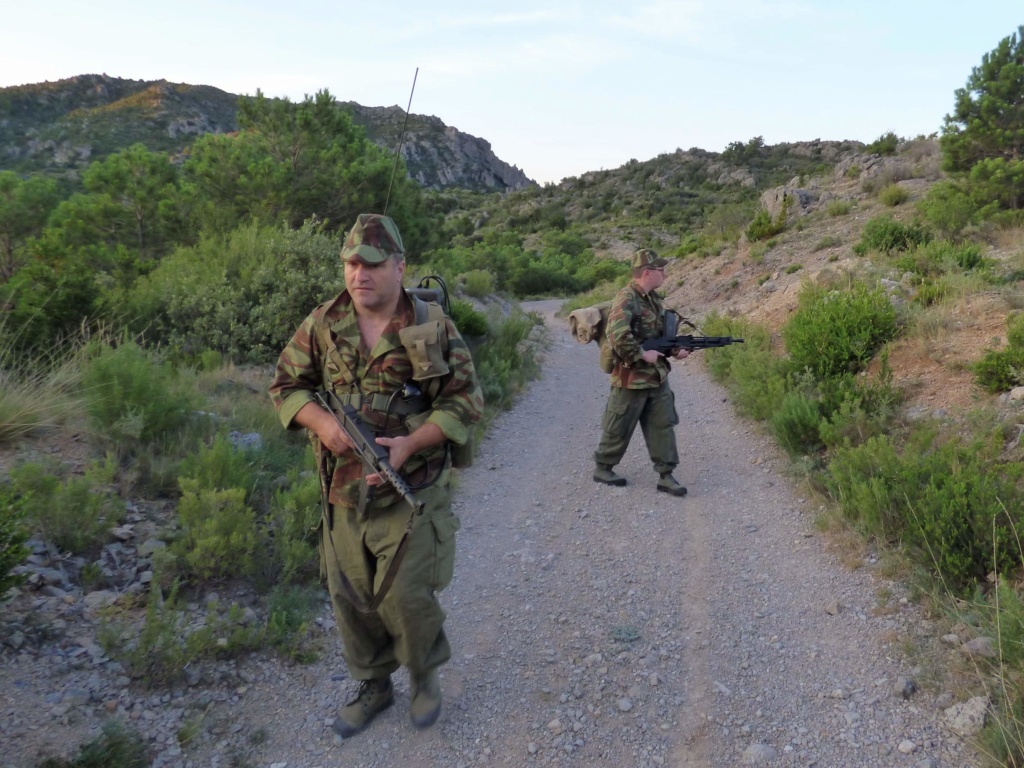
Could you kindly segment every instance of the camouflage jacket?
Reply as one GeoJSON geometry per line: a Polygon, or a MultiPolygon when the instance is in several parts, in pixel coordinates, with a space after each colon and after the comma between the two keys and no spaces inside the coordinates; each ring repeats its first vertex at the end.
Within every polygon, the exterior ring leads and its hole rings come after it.
{"type": "MultiPolygon", "coordinates": [[[[299,410],[313,399],[313,391],[328,387],[338,394],[361,394],[364,402],[360,412],[363,419],[377,433],[406,433],[402,421],[393,415],[386,419],[383,411],[369,409],[366,403],[372,395],[389,396],[412,379],[412,365],[399,337],[399,329],[415,323],[415,313],[410,299],[404,292],[395,315],[372,350],[367,350],[362,341],[350,296],[347,291],[317,307],[304,321],[281,353],[269,392],[282,424],[289,429],[301,428],[294,420],[299,410]],[[322,323],[326,324],[334,349],[325,349],[317,328],[322,323]]],[[[445,318],[447,337],[447,362],[449,369],[434,400],[430,404],[426,421],[436,424],[450,441],[462,445],[469,439],[472,424],[482,417],[483,398],[468,347],[450,320],[445,318]]],[[[349,451],[337,459],[328,500],[335,505],[354,508],[357,504],[360,480],[365,473],[361,462],[349,451]]],[[[401,469],[401,473],[413,487],[429,478],[442,464],[445,454],[444,443],[412,456],[401,469]]],[[[386,505],[399,498],[390,490],[378,494],[372,506],[386,505]]]]}
{"type": "Polygon", "coordinates": [[[610,308],[605,332],[614,353],[610,385],[627,389],[650,389],[659,387],[669,373],[670,365],[666,358],[661,358],[652,365],[642,359],[641,342],[648,338],[659,336],[663,333],[663,311],[661,299],[654,291],[644,294],[633,280],[632,282],[617,293],[610,308]]]}

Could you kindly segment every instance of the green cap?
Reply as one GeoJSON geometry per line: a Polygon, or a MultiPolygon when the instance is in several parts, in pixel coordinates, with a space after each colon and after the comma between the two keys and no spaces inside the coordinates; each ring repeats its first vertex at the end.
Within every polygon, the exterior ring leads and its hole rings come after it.
{"type": "Polygon", "coordinates": [[[659,257],[657,253],[650,249],[640,249],[634,255],[632,261],[632,268],[636,269],[645,267],[652,268],[663,268],[669,263],[667,259],[659,257]]]}
{"type": "Polygon", "coordinates": [[[341,261],[347,262],[354,258],[369,264],[378,264],[393,256],[404,256],[404,248],[397,224],[389,217],[377,214],[359,214],[357,221],[348,234],[340,253],[341,261]]]}

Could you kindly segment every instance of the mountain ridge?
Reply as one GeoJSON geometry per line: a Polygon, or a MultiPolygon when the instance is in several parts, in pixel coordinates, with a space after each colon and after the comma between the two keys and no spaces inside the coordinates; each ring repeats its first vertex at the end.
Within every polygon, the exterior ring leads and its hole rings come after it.
{"type": "MultiPolygon", "coordinates": [[[[237,130],[237,106],[240,96],[209,85],[196,85],[158,80],[133,80],[101,74],[86,74],[60,80],[0,88],[0,169],[31,173],[44,172],[74,178],[90,163],[138,142],[153,150],[181,156],[196,138],[206,133],[228,133],[237,130]]],[[[409,129],[400,148],[411,178],[426,188],[438,190],[457,188],[485,192],[505,192],[536,185],[521,169],[497,157],[486,140],[467,134],[433,116],[409,114],[409,129]]],[[[369,140],[392,151],[397,145],[406,113],[398,107],[371,107],[338,100],[337,104],[365,131],[369,140]]]]}

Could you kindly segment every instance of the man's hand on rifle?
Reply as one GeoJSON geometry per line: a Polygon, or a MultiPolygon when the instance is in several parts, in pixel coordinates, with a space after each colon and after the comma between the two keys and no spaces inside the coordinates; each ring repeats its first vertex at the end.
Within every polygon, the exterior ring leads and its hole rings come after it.
{"type": "Polygon", "coordinates": [[[689,350],[678,348],[674,350],[672,357],[676,359],[681,360],[687,358],[690,354],[689,350]]]}
{"type": "Polygon", "coordinates": [[[326,447],[331,453],[337,456],[355,448],[351,440],[338,423],[337,419],[323,407],[316,403],[307,403],[296,415],[296,422],[305,427],[315,432],[322,446],[326,447]]]}
{"type": "Polygon", "coordinates": [[[644,361],[649,364],[655,364],[659,358],[663,357],[662,353],[656,350],[644,350],[641,356],[644,361]]]}

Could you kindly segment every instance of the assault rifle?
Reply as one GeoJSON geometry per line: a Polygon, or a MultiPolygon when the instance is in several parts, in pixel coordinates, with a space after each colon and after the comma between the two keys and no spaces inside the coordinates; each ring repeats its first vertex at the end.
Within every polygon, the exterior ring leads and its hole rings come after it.
{"type": "Polygon", "coordinates": [[[376,443],[374,435],[365,425],[357,410],[350,404],[342,404],[337,408],[332,408],[329,399],[333,398],[333,394],[316,391],[315,396],[319,404],[333,416],[355,447],[355,451],[368,471],[379,475],[397,491],[416,514],[423,513],[424,503],[416,499],[409,486],[390,463],[388,449],[376,443]]]}
{"type": "MultiPolygon", "coordinates": [[[[679,321],[679,317],[676,312],[669,310],[664,313],[664,321],[665,331],[663,336],[650,338],[643,341],[641,345],[644,351],[655,350],[665,355],[671,355],[675,350],[682,349],[691,351],[711,348],[722,347],[736,343],[743,343],[745,339],[726,336],[677,335],[679,321]]],[[[696,329],[689,321],[683,320],[687,324],[696,329]]]]}

